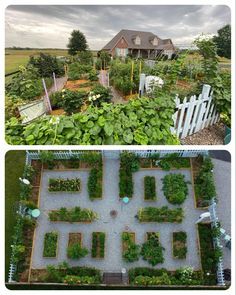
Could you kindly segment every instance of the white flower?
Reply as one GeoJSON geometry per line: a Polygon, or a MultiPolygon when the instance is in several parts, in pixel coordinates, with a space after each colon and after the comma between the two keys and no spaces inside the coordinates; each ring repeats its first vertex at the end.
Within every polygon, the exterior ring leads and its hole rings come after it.
{"type": "Polygon", "coordinates": [[[202,34],[196,39],[199,41],[208,41],[212,39],[213,38],[213,34],[202,34]]]}
{"type": "Polygon", "coordinates": [[[62,92],[65,92],[66,90],[67,89],[62,89],[62,92]]]}
{"type": "Polygon", "coordinates": [[[100,96],[102,95],[98,94],[97,93],[96,98],[100,98],[100,96]]]}
{"type": "Polygon", "coordinates": [[[66,97],[64,96],[66,95],[62,95],[62,98],[66,97]]]}
{"type": "Polygon", "coordinates": [[[60,121],[60,118],[58,117],[52,117],[49,122],[49,123],[53,125],[57,125],[60,121]]]}

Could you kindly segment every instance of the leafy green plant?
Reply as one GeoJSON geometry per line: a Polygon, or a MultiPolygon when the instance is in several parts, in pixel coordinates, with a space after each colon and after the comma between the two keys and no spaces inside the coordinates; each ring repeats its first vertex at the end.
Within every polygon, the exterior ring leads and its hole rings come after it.
{"type": "Polygon", "coordinates": [[[164,261],[163,250],[165,250],[161,245],[158,237],[151,235],[145,243],[143,243],[141,250],[141,255],[142,255],[144,260],[146,260],[153,266],[157,265],[159,263],[163,263],[164,261]]]}
{"type": "Polygon", "coordinates": [[[160,97],[151,99],[143,97],[130,101],[126,104],[119,104],[115,105],[103,103],[101,109],[94,106],[89,106],[86,112],[74,114],[70,117],[61,115],[57,117],[47,116],[39,119],[25,126],[22,125],[15,117],[6,123],[6,139],[9,144],[40,144],[45,145],[49,144],[72,145],[77,144],[81,145],[122,144],[178,144],[179,141],[175,135],[171,134],[170,128],[173,124],[172,115],[174,111],[174,102],[165,98],[167,97],[160,97]]]}
{"type": "Polygon", "coordinates": [[[55,178],[50,178],[49,181],[49,185],[48,190],[51,192],[76,192],[80,191],[81,187],[81,182],[79,178],[71,179],[65,179],[59,178],[53,179],[55,178]]]}
{"type": "Polygon", "coordinates": [[[176,258],[181,259],[185,259],[186,257],[187,251],[187,247],[186,242],[187,244],[187,236],[186,232],[181,231],[179,232],[173,232],[173,256],[176,258]]]}
{"type": "Polygon", "coordinates": [[[97,214],[93,211],[89,209],[81,209],[80,207],[76,207],[69,209],[62,207],[61,209],[49,211],[49,220],[52,221],[56,221],[75,222],[90,222],[94,221],[97,217],[97,214]]]}
{"type": "Polygon", "coordinates": [[[87,284],[89,285],[97,283],[96,279],[95,277],[85,276],[79,277],[81,276],[67,275],[66,275],[63,281],[65,284],[72,285],[80,285],[87,284]]]}
{"type": "Polygon", "coordinates": [[[197,200],[197,205],[200,207],[204,206],[203,207],[208,205],[210,200],[214,197],[216,196],[216,192],[214,179],[213,174],[213,164],[210,158],[208,157],[203,159],[203,161],[202,165],[198,174],[194,180],[194,186],[195,196],[197,200]]]}
{"type": "Polygon", "coordinates": [[[119,194],[120,198],[127,196],[127,197],[132,198],[133,192],[133,180],[132,173],[133,173],[139,170],[140,165],[139,161],[139,157],[134,153],[125,151],[121,153],[120,160],[119,181],[119,194]]]}
{"type": "Polygon", "coordinates": [[[104,258],[105,254],[105,233],[101,232],[93,232],[92,235],[92,247],[91,254],[93,258],[104,258]]]}
{"type": "Polygon", "coordinates": [[[137,219],[138,217],[139,222],[174,222],[181,223],[184,217],[184,212],[182,208],[170,209],[166,206],[164,206],[159,208],[157,207],[148,207],[142,208],[138,210],[137,219]]]}
{"type": "Polygon", "coordinates": [[[44,242],[43,257],[56,257],[57,253],[57,249],[58,233],[56,232],[48,232],[50,233],[46,233],[44,237],[44,242]]]}
{"type": "Polygon", "coordinates": [[[41,162],[44,166],[44,164],[47,165],[49,169],[53,169],[54,167],[54,156],[53,152],[49,151],[40,151],[39,156],[41,162]]]}
{"type": "Polygon", "coordinates": [[[78,243],[76,243],[72,245],[67,248],[67,256],[72,259],[79,259],[84,257],[88,254],[88,250],[86,248],[80,247],[82,246],[78,243]]]}
{"type": "Polygon", "coordinates": [[[168,201],[172,204],[182,204],[185,200],[187,196],[188,192],[188,189],[187,184],[185,180],[185,176],[182,174],[170,174],[165,176],[162,180],[163,184],[163,188],[162,189],[168,201]]]}
{"type": "Polygon", "coordinates": [[[88,96],[88,100],[91,102],[89,103],[95,106],[100,107],[101,107],[103,102],[110,103],[112,98],[111,92],[110,88],[102,86],[103,85],[95,85],[92,89],[88,96]]]}
{"type": "Polygon", "coordinates": [[[87,99],[87,93],[84,91],[73,91],[66,89],[65,88],[62,95],[62,99],[60,105],[67,113],[68,114],[70,114],[75,113],[80,111],[82,106],[87,99]]]}
{"type": "Polygon", "coordinates": [[[88,189],[89,196],[91,200],[98,199],[102,197],[102,169],[94,168],[90,171],[87,185],[88,189]]]}
{"type": "Polygon", "coordinates": [[[62,76],[64,73],[64,68],[63,63],[58,60],[55,56],[51,56],[50,54],[45,54],[41,52],[39,56],[35,57],[36,56],[31,56],[29,61],[29,65],[31,65],[38,70],[39,75],[42,77],[52,77],[53,72],[58,76],[62,76]]]}
{"type": "Polygon", "coordinates": [[[147,200],[156,200],[156,182],[155,177],[149,176],[145,176],[144,179],[144,195],[145,193],[144,199],[147,200]]]}
{"type": "Polygon", "coordinates": [[[135,285],[145,286],[152,285],[171,285],[171,281],[170,277],[167,273],[163,273],[161,276],[153,277],[143,276],[139,276],[135,277],[134,282],[135,285]]]}
{"type": "Polygon", "coordinates": [[[132,238],[130,233],[126,232],[123,232],[122,234],[123,252],[122,256],[125,261],[128,262],[133,262],[139,260],[140,252],[140,246],[136,244],[135,243],[132,238]]]}

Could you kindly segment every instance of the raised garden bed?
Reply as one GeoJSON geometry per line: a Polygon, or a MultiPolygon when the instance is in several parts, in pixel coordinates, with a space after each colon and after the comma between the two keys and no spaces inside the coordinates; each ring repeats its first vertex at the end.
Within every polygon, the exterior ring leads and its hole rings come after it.
{"type": "Polygon", "coordinates": [[[89,174],[88,182],[87,184],[89,197],[91,200],[100,199],[102,198],[102,166],[99,170],[99,168],[92,168],[89,174]]]}
{"type": "Polygon", "coordinates": [[[75,244],[80,244],[81,246],[82,242],[82,234],[80,233],[69,233],[68,247],[73,246],[75,244]]]}
{"type": "Polygon", "coordinates": [[[69,179],[55,178],[57,179],[51,178],[49,179],[49,183],[48,190],[51,192],[79,192],[81,189],[81,182],[79,178],[69,179]]]}
{"type": "Polygon", "coordinates": [[[88,254],[88,250],[86,248],[82,248],[82,234],[80,233],[69,233],[69,238],[68,243],[67,254],[68,258],[75,259],[79,259],[87,255],[88,254]]]}
{"type": "Polygon", "coordinates": [[[137,216],[139,222],[161,222],[159,223],[166,222],[177,223],[181,223],[184,217],[184,212],[182,208],[170,209],[166,206],[162,206],[164,207],[147,207],[139,209],[137,216]]]}
{"type": "Polygon", "coordinates": [[[103,232],[93,232],[92,235],[92,245],[91,256],[94,258],[104,258],[105,254],[105,233],[103,232]]]}
{"type": "Polygon", "coordinates": [[[202,270],[204,274],[204,279],[206,284],[211,285],[215,285],[217,281],[216,275],[217,267],[217,263],[219,258],[217,255],[217,253],[214,248],[213,241],[213,236],[211,226],[210,224],[203,224],[200,223],[196,226],[198,227],[199,237],[199,241],[201,260],[202,270]]]}
{"type": "Polygon", "coordinates": [[[44,237],[44,242],[43,257],[48,258],[56,258],[57,256],[57,251],[58,237],[58,233],[56,232],[48,232],[50,233],[46,233],[44,237]]]}
{"type": "Polygon", "coordinates": [[[172,243],[173,247],[172,246],[173,257],[179,259],[184,259],[186,258],[187,250],[187,236],[186,232],[181,231],[179,232],[173,232],[173,239],[172,243]]]}
{"type": "Polygon", "coordinates": [[[55,222],[59,221],[66,222],[89,222],[87,223],[94,221],[97,217],[97,213],[89,209],[84,208],[76,207],[69,209],[63,207],[57,210],[53,210],[49,211],[49,220],[55,222]]]}
{"type": "Polygon", "coordinates": [[[193,181],[195,197],[196,205],[197,208],[203,208],[208,207],[209,204],[212,198],[217,196],[216,195],[215,183],[214,181],[213,170],[214,166],[210,158],[206,158],[202,160],[201,164],[197,166],[195,163],[196,159],[193,163],[194,163],[193,170],[193,181]]]}
{"type": "Polygon", "coordinates": [[[144,199],[148,201],[155,201],[157,199],[156,192],[156,182],[155,177],[151,176],[145,176],[144,179],[144,199]]]}
{"type": "Polygon", "coordinates": [[[159,263],[163,263],[164,261],[163,250],[165,250],[161,245],[159,239],[159,234],[157,233],[147,233],[147,239],[145,242],[142,246],[141,250],[141,254],[144,260],[145,260],[153,266],[157,265],[159,263]]]}
{"type": "Polygon", "coordinates": [[[126,197],[132,198],[133,194],[133,178],[132,174],[137,171],[138,171],[139,167],[139,160],[138,156],[131,152],[122,152],[120,159],[119,181],[119,197],[122,198],[128,196],[126,197]]]}
{"type": "Polygon", "coordinates": [[[160,169],[168,171],[174,169],[190,169],[191,167],[190,160],[189,158],[179,157],[178,154],[172,154],[168,156],[160,158],[160,156],[157,152],[156,154],[151,155],[147,158],[140,158],[140,168],[153,169],[160,169]]]}
{"type": "Polygon", "coordinates": [[[123,259],[127,262],[133,262],[139,260],[140,252],[140,246],[136,244],[135,243],[135,233],[133,232],[123,232],[122,235],[122,255],[123,259]]]}
{"type": "Polygon", "coordinates": [[[185,176],[181,174],[170,174],[165,176],[162,180],[163,184],[163,188],[162,189],[169,203],[174,204],[178,204],[178,205],[182,204],[185,200],[188,194],[188,190],[187,183],[185,180],[185,176]]]}

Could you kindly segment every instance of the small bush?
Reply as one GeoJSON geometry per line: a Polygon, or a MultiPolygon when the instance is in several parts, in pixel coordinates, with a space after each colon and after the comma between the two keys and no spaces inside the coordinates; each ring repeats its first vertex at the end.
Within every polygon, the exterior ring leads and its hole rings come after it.
{"type": "Polygon", "coordinates": [[[163,184],[163,188],[162,189],[168,201],[172,204],[182,204],[185,200],[187,196],[188,192],[187,182],[186,184],[184,175],[180,174],[168,174],[170,175],[166,175],[162,180],[163,184]]]}
{"type": "Polygon", "coordinates": [[[164,261],[163,250],[165,250],[160,244],[159,239],[156,237],[152,236],[142,245],[141,254],[142,255],[144,260],[146,260],[153,266],[157,265],[159,263],[163,263],[164,261]]]}
{"type": "Polygon", "coordinates": [[[57,247],[58,233],[56,232],[48,232],[50,233],[46,233],[44,237],[44,242],[43,257],[56,257],[57,253],[57,247]]]}

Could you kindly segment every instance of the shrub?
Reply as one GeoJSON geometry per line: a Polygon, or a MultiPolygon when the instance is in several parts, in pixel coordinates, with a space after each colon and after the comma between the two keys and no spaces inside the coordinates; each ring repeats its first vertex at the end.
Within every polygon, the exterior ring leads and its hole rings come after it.
{"type": "Polygon", "coordinates": [[[62,98],[63,92],[61,91],[58,91],[51,93],[50,96],[49,96],[52,109],[54,109],[61,108],[63,103],[63,99],[62,98]]]}
{"type": "Polygon", "coordinates": [[[162,189],[168,201],[172,204],[182,204],[185,200],[187,196],[188,192],[187,182],[186,184],[184,175],[180,174],[168,174],[170,175],[166,175],[162,180],[163,184],[163,188],[162,189]]]}
{"type": "Polygon", "coordinates": [[[135,278],[139,276],[149,276],[147,277],[162,276],[164,274],[168,274],[168,271],[164,268],[159,269],[146,267],[135,267],[137,268],[133,268],[129,269],[128,276],[129,274],[129,280],[131,284],[134,283],[135,278]]]}
{"type": "Polygon", "coordinates": [[[46,233],[44,237],[44,242],[43,257],[56,257],[57,253],[57,249],[58,233],[56,232],[48,232],[50,233],[46,233]]]}
{"type": "Polygon", "coordinates": [[[63,91],[62,98],[62,102],[61,100],[60,106],[69,114],[75,113],[80,111],[82,106],[87,99],[87,93],[83,91],[73,91],[66,89],[67,90],[63,91]]]}
{"type": "Polygon", "coordinates": [[[89,74],[93,69],[91,65],[85,65],[78,62],[77,62],[69,65],[68,78],[68,80],[77,80],[83,78],[88,78],[89,76],[89,74]]]}
{"type": "Polygon", "coordinates": [[[103,102],[105,102],[110,103],[112,98],[111,92],[110,88],[105,87],[101,85],[97,85],[93,87],[91,92],[89,93],[88,100],[91,101],[89,102],[95,106],[100,107],[101,107],[103,102]]]}
{"type": "Polygon", "coordinates": [[[94,221],[97,217],[97,214],[93,211],[89,209],[81,209],[80,207],[76,207],[69,209],[62,207],[61,209],[49,211],[49,220],[52,221],[56,221],[75,222],[90,222],[94,221]]]}
{"type": "Polygon", "coordinates": [[[163,273],[161,276],[153,277],[143,276],[139,276],[135,277],[134,282],[135,285],[147,286],[150,285],[171,285],[171,281],[169,275],[167,273],[163,273]]]}
{"type": "Polygon", "coordinates": [[[142,246],[141,251],[141,255],[142,255],[144,260],[146,260],[153,266],[157,265],[159,263],[163,263],[164,261],[163,250],[165,250],[160,244],[159,240],[157,237],[151,236],[142,246]]]}
{"type": "Polygon", "coordinates": [[[78,243],[72,245],[67,248],[67,256],[72,259],[79,259],[84,257],[88,254],[88,250],[86,248],[82,248],[80,244],[78,243]]]}
{"type": "Polygon", "coordinates": [[[144,179],[144,189],[145,195],[144,199],[147,200],[156,200],[156,184],[155,177],[147,176],[145,176],[144,179]]]}
{"type": "MultiPolygon", "coordinates": [[[[35,98],[40,96],[44,91],[44,90],[41,78],[39,78],[39,74],[37,70],[31,66],[25,67],[22,66],[19,68],[20,72],[15,75],[14,76],[10,82],[6,86],[6,90],[7,94],[11,96],[15,96],[22,99],[23,100],[30,100],[35,99],[35,98]]],[[[46,79],[45,80],[45,81],[48,86],[51,85],[52,80],[46,79]]]]}
{"type": "Polygon", "coordinates": [[[39,57],[31,56],[29,61],[29,65],[31,65],[38,69],[39,75],[42,77],[52,77],[52,73],[54,72],[57,76],[62,76],[64,73],[64,68],[62,63],[55,57],[48,54],[40,53],[39,57]]]}

